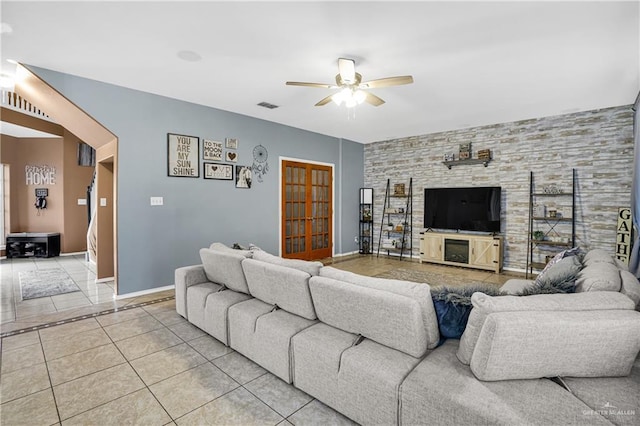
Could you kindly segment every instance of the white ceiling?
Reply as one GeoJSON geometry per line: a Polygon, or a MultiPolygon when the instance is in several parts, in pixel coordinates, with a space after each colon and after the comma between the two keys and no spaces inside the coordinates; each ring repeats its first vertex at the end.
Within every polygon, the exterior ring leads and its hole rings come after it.
{"type": "Polygon", "coordinates": [[[213,107],[363,143],[469,127],[634,103],[640,88],[640,2],[316,2],[150,2],[36,2],[3,0],[0,5],[4,24],[1,47],[2,68],[8,67],[7,59],[213,107]],[[388,102],[377,108],[367,104],[357,107],[354,118],[334,104],[314,108],[315,103],[332,92],[326,89],[285,86],[287,80],[333,83],[339,57],[353,58],[364,80],[411,74],[415,84],[371,90],[388,102]],[[180,51],[196,52],[202,59],[193,63],[177,57],[180,51]],[[255,105],[263,101],[281,106],[273,111],[255,105]]]}

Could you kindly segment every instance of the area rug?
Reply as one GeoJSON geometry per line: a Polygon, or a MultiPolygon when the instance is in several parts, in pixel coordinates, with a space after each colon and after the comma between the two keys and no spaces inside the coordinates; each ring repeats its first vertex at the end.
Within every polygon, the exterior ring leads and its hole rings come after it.
{"type": "Polygon", "coordinates": [[[446,274],[429,271],[424,271],[401,268],[396,268],[376,275],[375,277],[410,281],[420,283],[426,283],[433,287],[436,286],[459,286],[482,285],[492,284],[486,282],[470,279],[462,275],[450,274],[446,274]]]}
{"type": "Polygon", "coordinates": [[[80,291],[80,289],[64,269],[56,269],[48,269],[20,272],[19,275],[21,289],[22,299],[25,300],[50,296],[80,291]]]}

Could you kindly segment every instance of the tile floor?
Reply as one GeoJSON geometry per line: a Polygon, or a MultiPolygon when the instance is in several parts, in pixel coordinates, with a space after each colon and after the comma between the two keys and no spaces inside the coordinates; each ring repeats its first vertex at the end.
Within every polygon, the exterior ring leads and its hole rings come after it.
{"type": "Polygon", "coordinates": [[[0,261],[0,324],[17,321],[24,322],[29,322],[32,317],[44,314],[51,314],[75,308],[85,307],[101,303],[113,301],[114,291],[114,282],[96,283],[95,265],[85,261],[85,255],[72,255],[49,258],[32,258],[4,259],[0,261]],[[75,292],[27,300],[21,300],[20,273],[28,271],[52,268],[63,269],[80,288],[80,292],[75,292]]]}
{"type": "MultiPolygon", "coordinates": [[[[94,316],[2,338],[0,345],[0,425],[69,425],[80,424],[103,425],[139,424],[150,425],[257,424],[330,425],[353,424],[350,420],[269,373],[259,366],[192,325],[176,314],[172,291],[134,299],[65,309],[57,306],[54,297],[38,306],[50,305],[38,314],[36,308],[25,318],[12,290],[17,320],[2,324],[2,332],[94,312],[105,308],[120,308],[117,312],[104,311],[94,316]]],[[[498,283],[509,277],[485,272],[407,262],[369,256],[351,258],[324,261],[339,268],[369,275],[375,275],[401,266],[405,268],[437,268],[440,273],[468,274],[470,278],[498,283]]],[[[15,273],[25,268],[49,266],[51,261],[12,262],[11,274],[2,267],[3,304],[5,288],[15,286],[15,273]],[[5,276],[14,279],[12,286],[5,284],[5,276]]],[[[61,263],[87,284],[82,293],[89,302],[98,289],[80,278],[91,277],[92,270],[82,270],[74,261],[80,263],[79,259],[58,258],[56,263],[61,263]]]]}

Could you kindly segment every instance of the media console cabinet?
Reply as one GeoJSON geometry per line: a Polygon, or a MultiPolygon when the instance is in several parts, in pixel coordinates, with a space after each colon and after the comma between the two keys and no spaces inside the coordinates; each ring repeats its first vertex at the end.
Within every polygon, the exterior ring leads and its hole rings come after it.
{"type": "Polygon", "coordinates": [[[420,231],[420,263],[427,262],[487,270],[499,273],[503,265],[503,241],[501,236],[480,234],[471,234],[451,232],[420,231]]]}
{"type": "Polygon", "coordinates": [[[29,257],[48,257],[59,256],[60,252],[60,233],[11,233],[6,236],[6,258],[29,257]]]}

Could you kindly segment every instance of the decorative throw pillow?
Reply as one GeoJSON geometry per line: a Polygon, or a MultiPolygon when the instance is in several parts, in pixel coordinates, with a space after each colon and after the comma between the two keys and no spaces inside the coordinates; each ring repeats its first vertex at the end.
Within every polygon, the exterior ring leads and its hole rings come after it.
{"type": "Polygon", "coordinates": [[[439,344],[442,344],[447,338],[460,339],[464,331],[472,308],[471,299],[472,293],[481,292],[488,295],[495,296],[502,294],[497,286],[489,285],[475,285],[473,286],[458,286],[452,287],[444,286],[432,288],[431,293],[436,313],[441,338],[439,344]]]}
{"type": "Polygon", "coordinates": [[[582,264],[578,256],[571,256],[561,259],[548,268],[545,274],[537,279],[533,285],[521,291],[518,295],[523,296],[538,294],[571,293],[575,293],[576,281],[579,273],[582,268],[582,264]]]}
{"type": "MultiPolygon", "coordinates": [[[[536,283],[544,277],[549,270],[554,265],[563,259],[568,257],[577,256],[580,254],[580,250],[578,247],[574,247],[574,248],[562,251],[556,254],[547,264],[544,268],[538,275],[536,279],[536,283]]],[[[577,258],[581,261],[580,257],[577,258]]]]}

